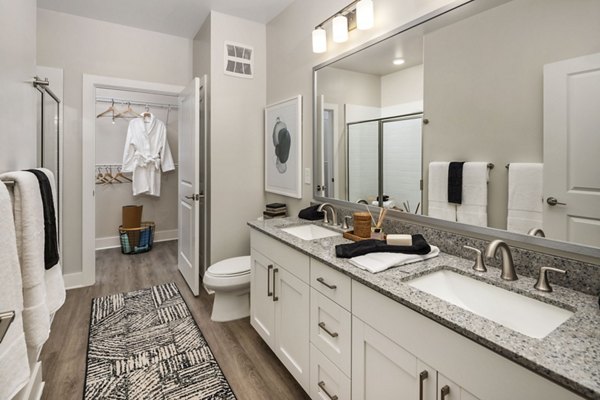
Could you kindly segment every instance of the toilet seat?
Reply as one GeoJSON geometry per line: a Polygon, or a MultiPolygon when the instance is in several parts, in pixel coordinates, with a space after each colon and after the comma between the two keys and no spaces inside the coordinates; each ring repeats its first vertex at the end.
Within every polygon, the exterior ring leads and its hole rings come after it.
{"type": "Polygon", "coordinates": [[[206,274],[216,278],[236,277],[250,274],[251,260],[251,256],[242,256],[240,257],[236,257],[223,260],[216,263],[209,267],[206,274]]]}

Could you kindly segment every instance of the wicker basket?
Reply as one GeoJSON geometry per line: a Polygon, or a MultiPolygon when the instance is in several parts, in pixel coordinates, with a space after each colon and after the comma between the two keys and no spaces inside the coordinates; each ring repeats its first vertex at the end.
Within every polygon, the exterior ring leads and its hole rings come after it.
{"type": "Polygon", "coordinates": [[[119,232],[122,254],[137,254],[147,252],[152,249],[154,236],[155,224],[156,223],[147,221],[141,223],[141,226],[136,228],[127,228],[119,227],[119,232]]]}

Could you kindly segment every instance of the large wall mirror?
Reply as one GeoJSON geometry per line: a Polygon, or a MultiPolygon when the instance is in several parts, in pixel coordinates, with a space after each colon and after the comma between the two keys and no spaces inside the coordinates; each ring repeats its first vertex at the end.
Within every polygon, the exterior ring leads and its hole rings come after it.
{"type": "MultiPolygon", "coordinates": [[[[435,195],[429,181],[431,163],[460,161],[489,163],[487,189],[487,215],[475,224],[479,233],[489,227],[524,235],[529,228],[543,228],[547,239],[578,244],[597,257],[600,246],[600,57],[600,0],[473,0],[410,24],[384,39],[367,44],[355,51],[315,67],[314,130],[314,197],[320,201],[334,200],[390,207],[417,215],[416,220],[434,213],[430,201],[435,195]],[[540,165],[542,175],[534,183],[542,189],[539,226],[512,228],[507,223],[509,200],[509,165],[540,165]]],[[[450,222],[468,222],[436,216],[445,227],[450,222]]],[[[421,220],[432,224],[432,218],[421,220]]]]}

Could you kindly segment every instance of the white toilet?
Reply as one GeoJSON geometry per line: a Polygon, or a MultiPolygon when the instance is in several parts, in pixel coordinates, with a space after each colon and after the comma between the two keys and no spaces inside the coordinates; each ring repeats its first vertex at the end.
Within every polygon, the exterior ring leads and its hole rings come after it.
{"type": "Polygon", "coordinates": [[[214,291],[215,295],[212,312],[211,319],[217,322],[222,322],[234,320],[249,316],[250,312],[250,278],[251,260],[250,256],[242,256],[226,259],[218,262],[209,267],[204,276],[203,281],[205,287],[210,290],[214,291]]]}

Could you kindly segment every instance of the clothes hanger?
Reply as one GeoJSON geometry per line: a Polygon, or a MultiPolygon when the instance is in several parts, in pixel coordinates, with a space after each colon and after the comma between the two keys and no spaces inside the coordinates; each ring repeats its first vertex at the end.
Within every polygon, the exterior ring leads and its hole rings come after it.
{"type": "Polygon", "coordinates": [[[129,114],[133,116],[134,117],[141,117],[141,115],[134,111],[131,107],[131,103],[129,101],[127,104],[128,106],[126,110],[121,112],[114,116],[114,118],[126,118],[126,115],[129,114]]]}
{"type": "Polygon", "coordinates": [[[152,116],[152,115],[149,110],[149,106],[147,103],[145,106],[145,110],[142,114],[142,117],[146,123],[146,121],[147,118],[151,118],[152,116]]]}
{"type": "Polygon", "coordinates": [[[117,170],[117,174],[115,175],[115,179],[121,183],[126,183],[117,179],[120,177],[126,180],[124,181],[133,182],[132,179],[131,179],[123,174],[121,170],[121,167],[118,167],[117,170]]]}
{"type": "Polygon", "coordinates": [[[98,118],[105,116],[107,114],[112,112],[112,118],[114,123],[115,115],[115,111],[117,111],[114,106],[114,99],[113,99],[110,106],[106,110],[101,113],[97,115],[97,119],[98,118]]]}

